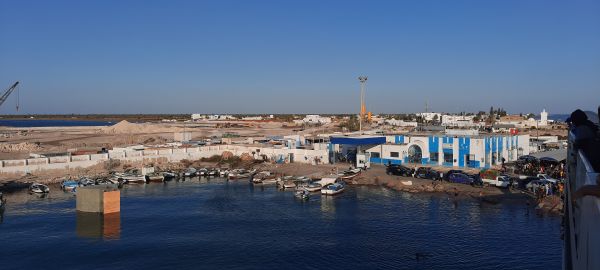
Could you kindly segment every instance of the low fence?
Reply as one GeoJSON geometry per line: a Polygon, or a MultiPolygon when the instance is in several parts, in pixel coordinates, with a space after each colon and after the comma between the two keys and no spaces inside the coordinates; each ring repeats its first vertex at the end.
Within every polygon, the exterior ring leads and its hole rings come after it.
{"type": "Polygon", "coordinates": [[[0,173],[28,173],[45,170],[66,169],[83,168],[93,166],[105,161],[112,159],[116,159],[126,161],[140,161],[148,159],[165,159],[171,162],[177,162],[184,159],[195,160],[202,158],[207,158],[216,155],[220,155],[225,151],[231,152],[235,155],[240,156],[245,153],[250,155],[257,159],[267,158],[268,160],[277,161],[315,164],[328,163],[328,154],[327,150],[284,149],[230,145],[219,145],[217,146],[208,146],[189,148],[181,148],[150,150],[136,151],[109,151],[109,153],[85,155],[61,156],[57,156],[46,158],[40,158],[17,160],[6,160],[0,161],[0,173]]]}

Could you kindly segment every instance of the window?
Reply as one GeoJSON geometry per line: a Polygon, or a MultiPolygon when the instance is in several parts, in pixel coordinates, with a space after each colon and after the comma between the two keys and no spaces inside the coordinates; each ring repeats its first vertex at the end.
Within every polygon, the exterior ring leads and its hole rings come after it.
{"type": "Polygon", "coordinates": [[[453,163],[453,154],[451,153],[444,153],[444,162],[449,163],[453,163]]]}
{"type": "Polygon", "coordinates": [[[439,160],[439,153],[437,152],[430,152],[430,161],[433,162],[438,162],[439,160]]]}
{"type": "Polygon", "coordinates": [[[390,157],[394,158],[398,158],[399,156],[399,152],[390,152],[390,157]]]}
{"type": "Polygon", "coordinates": [[[371,158],[380,158],[380,153],[378,152],[371,152],[370,155],[371,153],[371,158]]]}

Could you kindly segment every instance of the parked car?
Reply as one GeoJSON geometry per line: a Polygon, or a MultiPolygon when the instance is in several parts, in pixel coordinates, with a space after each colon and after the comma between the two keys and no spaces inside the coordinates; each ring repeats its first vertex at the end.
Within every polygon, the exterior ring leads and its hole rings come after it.
{"type": "Polygon", "coordinates": [[[414,174],[413,177],[418,178],[435,180],[439,180],[441,179],[440,174],[439,172],[430,168],[426,167],[421,167],[417,169],[414,174]]]}
{"type": "Polygon", "coordinates": [[[465,173],[461,170],[450,170],[444,174],[444,180],[448,181],[449,175],[456,173],[465,173]]]}
{"type": "Polygon", "coordinates": [[[476,180],[472,177],[466,174],[462,173],[454,173],[449,176],[448,181],[453,183],[457,183],[468,184],[470,185],[474,183],[475,181],[476,180]]]}
{"type": "Polygon", "coordinates": [[[535,157],[530,155],[523,155],[525,156],[520,156],[518,159],[518,160],[526,162],[536,162],[539,160],[535,157]]]}
{"type": "Polygon", "coordinates": [[[549,181],[544,179],[540,179],[538,180],[534,180],[530,182],[526,185],[526,189],[531,191],[533,192],[538,188],[543,185],[547,184],[551,184],[553,183],[549,181]]]}
{"type": "Polygon", "coordinates": [[[551,177],[546,174],[537,174],[537,176],[538,178],[546,180],[555,184],[559,181],[558,180],[551,177]]]}
{"type": "Polygon", "coordinates": [[[413,171],[409,168],[401,165],[395,164],[391,164],[393,165],[388,165],[386,169],[386,173],[389,175],[406,176],[411,176],[412,172],[413,171]]]}

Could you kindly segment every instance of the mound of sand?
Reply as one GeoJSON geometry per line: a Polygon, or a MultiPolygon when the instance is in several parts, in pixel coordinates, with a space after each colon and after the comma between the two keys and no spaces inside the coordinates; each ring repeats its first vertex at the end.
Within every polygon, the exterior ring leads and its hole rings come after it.
{"type": "Polygon", "coordinates": [[[0,143],[0,152],[16,152],[33,151],[41,149],[41,147],[36,144],[31,143],[27,142],[24,142],[20,143],[0,143]]]}
{"type": "Polygon", "coordinates": [[[151,124],[145,123],[137,124],[139,123],[131,123],[125,120],[123,120],[118,123],[112,126],[105,127],[102,129],[102,133],[111,134],[122,134],[145,133],[150,133],[171,132],[175,132],[180,130],[178,128],[168,127],[160,125],[151,124]]]}

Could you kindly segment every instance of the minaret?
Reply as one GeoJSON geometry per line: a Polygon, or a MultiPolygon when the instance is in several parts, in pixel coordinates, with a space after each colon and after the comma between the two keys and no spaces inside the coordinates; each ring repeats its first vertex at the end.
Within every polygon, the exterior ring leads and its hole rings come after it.
{"type": "Polygon", "coordinates": [[[540,114],[540,126],[546,126],[548,122],[548,114],[544,108],[543,110],[540,114]]]}

